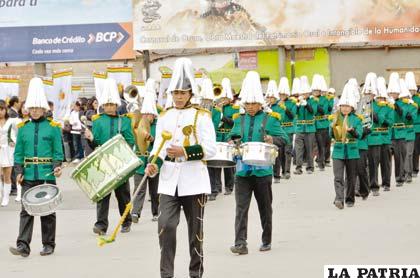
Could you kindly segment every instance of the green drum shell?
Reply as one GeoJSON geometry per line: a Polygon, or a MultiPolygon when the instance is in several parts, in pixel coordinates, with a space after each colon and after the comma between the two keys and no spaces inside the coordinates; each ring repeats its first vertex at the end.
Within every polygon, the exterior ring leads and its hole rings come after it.
{"type": "Polygon", "coordinates": [[[125,140],[122,135],[118,134],[99,147],[81,162],[74,170],[71,175],[72,178],[91,201],[96,202],[101,200],[122,184],[128,180],[143,163],[137,156],[125,140]]]}

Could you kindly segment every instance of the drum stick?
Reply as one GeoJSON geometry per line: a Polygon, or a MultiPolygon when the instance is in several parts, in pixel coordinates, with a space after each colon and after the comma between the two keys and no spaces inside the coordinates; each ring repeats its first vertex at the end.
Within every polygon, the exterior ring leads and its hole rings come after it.
{"type": "MultiPolygon", "coordinates": [[[[133,201],[134,199],[137,195],[142,186],[149,176],[145,174],[139,185],[132,196],[131,200],[130,201],[126,206],[125,210],[113,232],[109,238],[102,237],[98,237],[98,246],[102,247],[106,244],[114,242],[118,232],[132,208],[133,201]]],[[[166,142],[172,138],[172,134],[171,133],[167,131],[163,131],[162,134],[162,140],[157,151],[154,155],[153,158],[150,163],[155,164],[162,149],[166,142]]]]}

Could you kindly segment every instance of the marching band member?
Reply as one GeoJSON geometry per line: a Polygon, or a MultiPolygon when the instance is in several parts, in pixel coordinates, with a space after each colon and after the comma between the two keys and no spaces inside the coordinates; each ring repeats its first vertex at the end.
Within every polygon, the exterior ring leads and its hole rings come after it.
{"type": "MultiPolygon", "coordinates": [[[[415,141],[413,157],[413,177],[417,177],[419,170],[419,164],[420,144],[420,117],[418,115],[414,121],[415,141]]],[[[419,113],[420,109],[420,95],[418,92],[418,88],[416,82],[415,77],[413,72],[407,72],[405,78],[406,84],[412,96],[413,101],[417,104],[418,108],[417,114],[420,114],[419,113]]]]}
{"type": "Polygon", "coordinates": [[[360,119],[356,116],[354,112],[356,108],[356,97],[355,99],[356,90],[353,86],[347,83],[344,88],[342,95],[338,104],[340,109],[333,115],[330,117],[334,118],[331,127],[331,135],[335,141],[332,157],[333,157],[334,187],[336,195],[334,204],[337,208],[342,209],[344,208],[344,201],[348,207],[353,207],[355,200],[355,187],[357,168],[357,161],[359,158],[359,150],[357,144],[358,139],[360,139],[363,131],[360,119]],[[344,172],[346,173],[347,181],[345,184],[344,180],[344,172]],[[346,191],[346,196],[344,195],[346,191]]]}
{"type": "MultiPolygon", "coordinates": [[[[395,176],[396,182],[397,187],[403,186],[405,180],[404,165],[406,153],[406,147],[405,149],[406,139],[406,127],[405,122],[412,119],[412,115],[409,113],[407,113],[406,104],[400,99],[400,95],[405,97],[406,95],[401,90],[400,80],[398,72],[393,72],[390,77],[387,90],[389,95],[394,103],[394,123],[391,130],[392,134],[392,146],[394,157],[395,176]]],[[[385,192],[391,189],[388,187],[384,187],[385,192]]]]}
{"type": "Polygon", "coordinates": [[[289,143],[284,146],[280,148],[279,155],[281,162],[282,174],[285,179],[290,179],[290,173],[292,161],[293,149],[293,136],[295,132],[295,128],[294,123],[297,110],[297,99],[290,96],[289,80],[285,77],[281,77],[278,90],[280,99],[279,104],[284,111],[284,115],[282,115],[281,126],[287,134],[289,138],[289,143]]]}
{"type": "Polygon", "coordinates": [[[317,102],[312,98],[310,98],[310,88],[306,78],[300,79],[297,78],[293,81],[292,94],[299,93],[299,100],[297,103],[296,124],[295,128],[296,132],[295,144],[296,156],[296,169],[294,174],[301,175],[302,173],[302,167],[304,160],[304,155],[306,154],[307,165],[306,170],[308,174],[313,174],[314,168],[313,147],[315,140],[315,134],[316,130],[314,117],[317,110],[317,102]]]}
{"type": "Polygon", "coordinates": [[[376,78],[376,73],[369,73],[366,77],[363,93],[368,96],[369,96],[372,101],[372,121],[371,132],[368,136],[368,159],[370,183],[370,187],[373,196],[379,196],[379,185],[378,176],[379,166],[380,164],[382,183],[383,188],[390,188],[391,176],[391,129],[394,122],[394,115],[393,106],[387,102],[388,96],[385,79],[381,77],[376,78]]]}
{"type": "MultiPolygon", "coordinates": [[[[92,117],[93,122],[92,133],[88,128],[85,132],[85,137],[90,143],[92,149],[105,143],[116,135],[120,133],[131,147],[135,144],[134,136],[132,131],[131,120],[127,115],[118,115],[117,110],[121,103],[117,84],[114,79],[107,79],[105,82],[103,91],[99,100],[99,102],[103,109],[104,113],[98,114],[92,117]]],[[[93,228],[94,234],[105,235],[108,228],[109,203],[111,194],[110,194],[97,203],[97,220],[93,228]]],[[[114,190],[118,203],[119,212],[122,216],[126,206],[130,201],[130,191],[129,182],[127,181],[114,190]]],[[[129,233],[132,221],[131,216],[129,214],[122,225],[121,233],[129,233]]]]}
{"type": "MultiPolygon", "coordinates": [[[[239,160],[237,165],[235,195],[236,205],[235,232],[235,244],[230,249],[232,253],[239,254],[248,254],[247,239],[248,212],[253,192],[258,205],[263,230],[260,251],[271,251],[272,235],[272,179],[273,171],[272,166],[266,167],[260,167],[248,165],[239,160]]],[[[244,103],[246,114],[235,117],[234,127],[229,135],[231,139],[230,144],[235,140],[239,140],[243,143],[248,142],[264,142],[279,145],[283,145],[288,143],[289,139],[287,135],[280,126],[280,115],[274,111],[269,114],[263,112],[262,107],[265,103],[261,86],[259,74],[253,71],[249,71],[243,83],[242,88],[242,102],[244,103]]]]}
{"type": "MultiPolygon", "coordinates": [[[[369,119],[365,119],[366,115],[362,113],[363,114],[355,114],[361,120],[362,124],[362,134],[358,141],[359,157],[357,162],[356,173],[356,196],[360,197],[364,200],[367,200],[370,192],[369,180],[368,175],[368,144],[367,137],[371,131],[368,125],[365,126],[364,123],[369,119]]],[[[356,98],[356,104],[357,110],[361,105],[362,108],[370,110],[371,106],[369,107],[364,103],[367,97],[362,98],[360,95],[358,82],[355,78],[351,78],[348,82],[349,85],[353,86],[353,90],[359,95],[356,98]]],[[[371,103],[373,99],[369,98],[368,102],[371,103]]]]}
{"type": "MultiPolygon", "coordinates": [[[[336,107],[338,102],[335,95],[336,92],[334,88],[329,88],[325,94],[326,97],[328,101],[328,114],[330,115],[336,111],[336,107]]],[[[331,167],[331,138],[329,135],[328,137],[325,155],[325,166],[327,167],[331,167]]]]}
{"type": "MultiPolygon", "coordinates": [[[[268,84],[267,91],[265,95],[266,101],[270,109],[274,112],[278,113],[280,116],[280,123],[283,118],[284,120],[285,112],[285,108],[284,104],[280,104],[280,99],[277,85],[275,80],[270,80],[268,84]]],[[[279,147],[279,154],[276,159],[273,168],[274,183],[279,183],[280,181],[281,171],[284,169],[281,169],[281,159],[284,155],[284,151],[285,147],[281,147],[280,149],[279,147]]]]}
{"type": "Polygon", "coordinates": [[[411,99],[411,94],[407,87],[404,79],[400,79],[401,95],[400,93],[399,97],[404,104],[406,109],[405,126],[406,137],[405,149],[406,154],[404,162],[404,176],[405,182],[410,183],[412,182],[413,164],[413,157],[415,137],[414,123],[417,118],[418,105],[411,99]]]}
{"type": "MultiPolygon", "coordinates": [[[[27,98],[25,104],[25,109],[29,109],[30,119],[21,122],[18,126],[17,138],[14,155],[14,165],[17,176],[17,182],[21,184],[22,188],[22,195],[32,187],[46,183],[55,184],[56,182],[55,178],[62,175],[61,164],[64,159],[60,124],[45,117],[44,115],[49,108],[46,96],[45,95],[43,81],[39,78],[33,78],[29,85],[27,98]]],[[[23,257],[29,256],[34,222],[34,217],[28,214],[23,205],[20,216],[19,234],[17,240],[17,248],[10,247],[10,252],[14,255],[19,255],[23,257]]],[[[55,247],[56,221],[56,213],[51,214],[41,217],[41,225],[43,249],[40,253],[41,257],[53,254],[55,247]]]]}
{"type": "MultiPolygon", "coordinates": [[[[141,112],[142,121],[147,121],[147,124],[150,125],[150,132],[144,135],[144,138],[148,143],[147,153],[141,153],[136,143],[136,153],[143,163],[137,170],[134,176],[135,191],[139,185],[144,176],[148,157],[150,152],[153,148],[153,143],[156,136],[156,126],[158,114],[158,111],[156,103],[155,80],[151,79],[147,80],[145,87],[145,95],[142,104],[140,114],[141,112]]],[[[149,194],[151,201],[152,221],[158,221],[158,207],[159,203],[157,191],[158,190],[159,176],[154,177],[149,177],[140,190],[137,196],[134,197],[132,212],[132,221],[137,224],[143,208],[147,187],[149,188],[149,194]]],[[[144,130],[143,132],[148,132],[144,130]]]]}
{"type": "MultiPolygon", "coordinates": [[[[228,78],[224,78],[221,83],[222,87],[221,93],[216,99],[220,103],[215,107],[220,109],[222,117],[220,123],[217,127],[216,136],[217,142],[228,142],[228,136],[233,126],[234,121],[233,119],[233,115],[239,112],[239,105],[233,105],[233,94],[230,81],[228,78]]],[[[234,186],[234,182],[235,168],[223,168],[225,189],[225,195],[230,195],[233,191],[234,186]]],[[[214,171],[221,185],[221,175],[222,169],[214,168],[213,172],[214,171]]]]}
{"type": "Polygon", "coordinates": [[[192,107],[190,101],[193,96],[198,94],[198,89],[194,77],[191,60],[184,58],[180,58],[175,63],[174,72],[168,90],[172,94],[175,107],[166,111],[159,116],[156,129],[156,137],[151,156],[155,154],[162,140],[161,132],[166,130],[172,133],[172,140],[166,143],[159,155],[157,164],[148,164],[145,173],[150,176],[155,176],[159,171],[160,177],[158,191],[160,195],[158,230],[161,253],[160,267],[161,277],[174,277],[174,262],[176,250],[176,232],[180,218],[181,206],[187,220],[189,241],[190,259],[189,273],[190,277],[203,277],[203,219],[206,195],[212,193],[207,168],[203,161],[215,155],[216,151],[216,141],[214,128],[209,128],[213,125],[210,113],[205,109],[192,107]]]}
{"type": "Polygon", "coordinates": [[[328,144],[329,132],[329,123],[328,119],[329,111],[329,102],[327,98],[320,93],[323,91],[327,91],[326,84],[324,77],[320,75],[316,74],[313,77],[312,88],[313,98],[317,103],[317,109],[315,113],[315,118],[316,134],[315,132],[317,146],[318,150],[317,161],[320,171],[325,171],[326,157],[326,149],[328,144]]]}

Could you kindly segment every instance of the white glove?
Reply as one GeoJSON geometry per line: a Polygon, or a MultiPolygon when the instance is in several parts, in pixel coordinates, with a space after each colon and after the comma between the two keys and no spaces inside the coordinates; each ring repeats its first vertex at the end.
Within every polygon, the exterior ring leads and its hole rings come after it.
{"type": "Polygon", "coordinates": [[[302,106],[306,106],[307,105],[307,101],[306,100],[302,100],[301,103],[302,106]]]}

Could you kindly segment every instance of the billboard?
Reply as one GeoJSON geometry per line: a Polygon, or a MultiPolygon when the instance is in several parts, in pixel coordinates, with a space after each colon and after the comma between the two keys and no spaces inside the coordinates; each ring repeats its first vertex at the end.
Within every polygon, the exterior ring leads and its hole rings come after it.
{"type": "Polygon", "coordinates": [[[105,60],[134,58],[132,31],[132,15],[131,0],[120,0],[116,1],[108,0],[32,0],[8,1],[0,1],[0,62],[37,62],[60,61],[105,60]]]}
{"type": "Polygon", "coordinates": [[[316,0],[198,0],[173,1],[167,0],[133,0],[134,16],[133,20],[134,38],[134,48],[139,50],[154,49],[204,48],[291,45],[316,44],[338,44],[380,41],[411,41],[420,39],[420,0],[355,0],[349,1],[327,0],[320,1],[316,0]]]}

